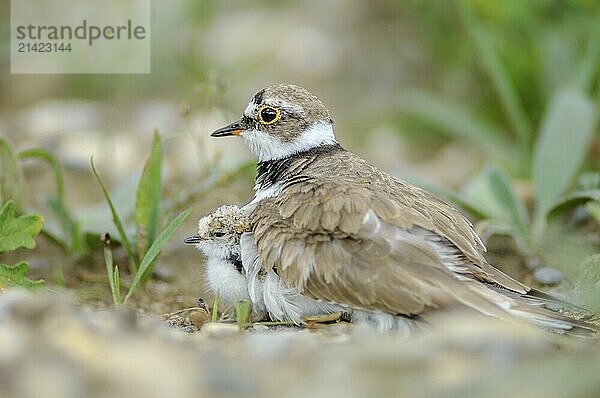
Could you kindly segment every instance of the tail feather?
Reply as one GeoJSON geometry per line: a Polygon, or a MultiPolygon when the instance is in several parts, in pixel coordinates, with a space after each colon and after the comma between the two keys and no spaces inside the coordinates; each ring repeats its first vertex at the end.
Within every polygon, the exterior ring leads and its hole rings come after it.
{"type": "Polygon", "coordinates": [[[551,330],[560,333],[582,336],[600,335],[600,325],[593,323],[596,319],[594,314],[585,309],[535,289],[530,289],[525,293],[517,292],[498,284],[471,285],[482,295],[515,318],[538,327],[551,330]]]}
{"type": "Polygon", "coordinates": [[[509,291],[499,291],[506,297],[511,299],[511,305],[507,308],[508,312],[522,320],[540,327],[553,330],[558,332],[579,335],[594,335],[600,333],[600,326],[594,322],[597,318],[593,313],[586,309],[573,304],[541,291],[532,288],[526,294],[521,294],[509,291]]]}
{"type": "Polygon", "coordinates": [[[540,327],[558,332],[576,335],[597,335],[600,331],[599,326],[587,320],[576,319],[555,311],[543,307],[533,306],[528,304],[511,307],[508,311],[519,319],[540,327]]]}

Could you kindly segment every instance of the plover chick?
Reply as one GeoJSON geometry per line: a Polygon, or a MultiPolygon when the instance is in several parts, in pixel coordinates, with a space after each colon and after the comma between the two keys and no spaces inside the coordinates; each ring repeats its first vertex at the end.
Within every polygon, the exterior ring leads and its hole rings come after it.
{"type": "Polygon", "coordinates": [[[195,245],[207,258],[205,277],[209,290],[215,295],[218,291],[222,300],[226,303],[232,305],[238,300],[248,300],[252,303],[253,311],[258,319],[267,313],[273,321],[292,322],[298,325],[303,324],[306,317],[344,311],[341,307],[302,296],[296,289],[288,287],[281,280],[275,270],[261,271],[259,267],[250,266],[245,269],[242,265],[240,239],[244,233],[250,231],[251,227],[248,213],[235,206],[222,206],[210,214],[200,219],[198,225],[198,233],[185,239],[186,244],[195,245]]]}
{"type": "MultiPolygon", "coordinates": [[[[186,244],[193,245],[206,256],[206,263],[204,277],[207,289],[214,295],[219,295],[219,299],[228,305],[233,306],[237,300],[246,300],[251,301],[248,291],[248,282],[242,265],[240,247],[240,237],[243,233],[251,230],[250,223],[247,213],[239,211],[238,206],[222,206],[210,214],[203,217],[198,221],[198,233],[183,240],[186,244]]],[[[264,309],[260,302],[253,306],[254,315],[260,318],[264,315],[264,309]]]]}

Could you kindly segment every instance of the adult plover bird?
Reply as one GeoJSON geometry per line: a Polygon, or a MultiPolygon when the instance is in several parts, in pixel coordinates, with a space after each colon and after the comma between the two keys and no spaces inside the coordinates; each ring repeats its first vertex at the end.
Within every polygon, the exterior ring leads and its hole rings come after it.
{"type": "Polygon", "coordinates": [[[238,300],[247,300],[251,302],[254,316],[260,320],[266,313],[273,321],[292,322],[300,326],[307,317],[345,311],[342,307],[319,301],[301,295],[297,289],[288,287],[279,277],[276,269],[265,271],[253,264],[247,270],[242,265],[240,239],[244,233],[252,231],[248,213],[235,206],[222,206],[210,214],[201,218],[198,223],[198,233],[185,239],[186,244],[195,245],[207,258],[205,277],[209,291],[218,295],[227,305],[232,305],[238,300]]]}
{"type": "Polygon", "coordinates": [[[243,263],[258,262],[265,271],[276,269],[284,283],[309,297],[362,310],[373,318],[394,316],[400,319],[411,319],[445,308],[468,307],[487,315],[503,319],[520,319],[538,326],[559,331],[595,332],[598,327],[587,322],[573,319],[551,309],[556,300],[513,279],[487,263],[483,255],[485,248],[468,219],[455,208],[427,192],[388,175],[342,147],[336,139],[330,113],[317,97],[301,87],[284,84],[269,87],[258,92],[246,107],[242,118],[212,133],[214,137],[241,136],[259,159],[254,199],[248,206],[253,231],[241,243],[243,263]]]}

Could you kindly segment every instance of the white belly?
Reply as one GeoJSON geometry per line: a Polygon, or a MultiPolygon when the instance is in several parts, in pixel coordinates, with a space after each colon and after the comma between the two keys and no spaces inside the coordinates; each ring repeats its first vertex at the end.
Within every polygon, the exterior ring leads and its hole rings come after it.
{"type": "Polygon", "coordinates": [[[235,269],[234,264],[218,258],[212,258],[207,261],[205,279],[207,287],[215,296],[218,292],[221,301],[228,305],[234,305],[237,300],[250,300],[247,284],[247,279],[235,269]]]}

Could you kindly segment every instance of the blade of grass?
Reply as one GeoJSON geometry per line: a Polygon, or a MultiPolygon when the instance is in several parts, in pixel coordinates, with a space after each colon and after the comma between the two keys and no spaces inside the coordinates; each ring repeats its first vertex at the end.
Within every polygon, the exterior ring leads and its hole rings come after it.
{"type": "Polygon", "coordinates": [[[470,7],[464,0],[456,0],[458,12],[479,54],[483,68],[489,77],[512,127],[518,137],[521,151],[521,169],[526,173],[529,166],[529,156],[533,131],[530,122],[512,81],[500,60],[498,55],[485,31],[483,30],[479,21],[477,20],[470,7]]]}
{"type": "Polygon", "coordinates": [[[106,270],[113,301],[115,308],[118,308],[120,304],[120,298],[117,296],[121,293],[117,289],[121,288],[116,282],[119,276],[115,277],[115,270],[118,274],[118,270],[117,266],[113,265],[113,256],[111,246],[111,240],[110,235],[107,233],[102,236],[101,241],[102,239],[103,244],[103,252],[106,270]]]}
{"type": "Polygon", "coordinates": [[[250,315],[251,311],[251,303],[246,300],[237,300],[235,303],[235,307],[236,321],[240,329],[246,328],[249,324],[250,315]]]}
{"type": "Polygon", "coordinates": [[[212,310],[211,318],[212,322],[216,322],[218,319],[218,309],[220,298],[220,293],[217,289],[217,292],[214,299],[212,310]]]}
{"type": "Polygon", "coordinates": [[[90,160],[92,170],[101,188],[112,214],[113,222],[117,229],[129,260],[130,270],[132,273],[136,273],[138,269],[138,266],[134,251],[125,231],[124,227],[114,205],[107,189],[98,172],[97,171],[93,161],[93,156],[90,160]]]}
{"type": "Polygon", "coordinates": [[[24,208],[23,203],[23,190],[22,186],[23,178],[21,166],[16,156],[12,145],[8,139],[2,135],[0,135],[0,204],[2,204],[12,200],[18,214],[22,213],[24,208]]]}
{"type": "Polygon", "coordinates": [[[181,213],[166,226],[150,247],[143,258],[132,282],[128,292],[124,300],[124,304],[129,299],[136,290],[138,285],[146,273],[151,273],[151,266],[164,245],[181,226],[192,210],[188,209],[181,213]]]}
{"type": "Polygon", "coordinates": [[[159,134],[155,130],[151,154],[145,164],[137,189],[134,216],[137,232],[137,251],[138,257],[142,257],[148,248],[153,242],[158,228],[161,194],[162,147],[159,134]]]}
{"type": "Polygon", "coordinates": [[[115,265],[114,270],[114,281],[113,286],[114,284],[115,288],[113,295],[113,299],[115,303],[120,303],[121,301],[120,288],[120,274],[119,269],[117,265],[115,265]]]}

